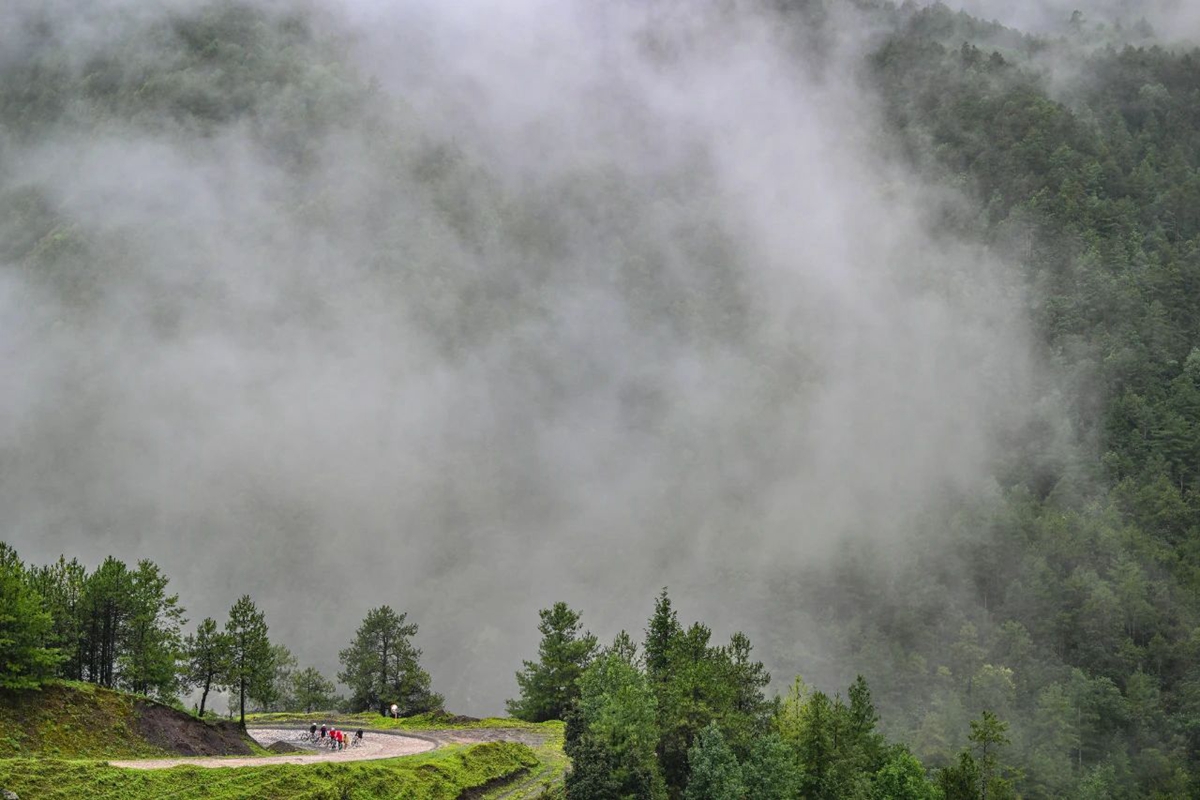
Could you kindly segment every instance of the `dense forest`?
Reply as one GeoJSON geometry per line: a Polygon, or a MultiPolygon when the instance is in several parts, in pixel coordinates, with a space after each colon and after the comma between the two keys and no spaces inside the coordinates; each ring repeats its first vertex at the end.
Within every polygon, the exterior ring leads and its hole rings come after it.
{"type": "MultiPolygon", "coordinates": [[[[566,718],[570,797],[1164,798],[1200,795],[1200,51],[1159,45],[1145,22],[1121,27],[1069,15],[1053,35],[1020,32],[936,5],[827,0],[734,3],[720,13],[754,15],[783,33],[795,69],[849,82],[878,105],[869,140],[892,164],[952,197],[930,211],[933,241],[971,245],[981,261],[1000,262],[1027,327],[1035,400],[1017,423],[998,422],[988,492],[948,493],[919,516],[918,531],[883,549],[868,531],[839,541],[831,558],[774,559],[766,570],[731,562],[712,579],[745,588],[730,615],[756,634],[756,662],[744,635],[714,646],[708,626],[681,626],[664,592],[639,644],[626,635],[602,647],[565,605],[543,611],[543,652],[520,673],[509,713],[529,719],[566,718]],[[833,47],[847,23],[869,33],[849,64],[833,47]],[[798,628],[822,642],[818,650],[799,642],[798,628]]],[[[56,308],[12,341],[89,339],[94,321],[119,308],[119,333],[84,352],[64,391],[80,408],[112,408],[134,369],[99,387],[85,377],[135,330],[170,344],[196,334],[196,308],[216,309],[214,328],[261,351],[286,350],[295,319],[336,330],[332,284],[346,285],[372,314],[403,308],[404,325],[363,324],[390,342],[421,335],[429,356],[465,362],[555,316],[546,298],[585,281],[583,267],[556,269],[583,240],[601,261],[619,264],[603,285],[626,303],[635,346],[755,347],[753,301],[736,275],[743,260],[712,212],[675,233],[693,272],[681,279],[655,241],[656,216],[638,217],[645,186],[609,172],[571,172],[549,188],[515,189],[477,152],[427,133],[403,96],[394,97],[348,56],[348,42],[323,33],[320,15],[223,0],[127,28],[123,38],[81,55],[58,46],[51,24],[31,27],[28,51],[0,55],[0,289],[56,308]],[[231,130],[272,169],[262,229],[201,205],[150,230],[49,191],[61,164],[19,173],[11,157],[54,135],[121,138],[132,131],[224,159],[231,130]],[[238,278],[230,245],[305,265],[306,280],[268,287],[238,278]],[[354,155],[354,193],[328,167],[334,137],[354,155]],[[467,266],[483,252],[501,253],[486,270],[467,266]],[[325,257],[350,265],[332,277],[323,273],[325,257]],[[274,236],[296,229],[306,238],[281,245],[274,236]],[[605,235],[576,238],[582,219],[605,235]]],[[[8,547],[0,553],[0,645],[10,688],[58,675],[170,698],[190,687],[238,687],[253,707],[314,707],[337,701],[333,684],[268,641],[261,613],[244,597],[223,627],[210,618],[185,637],[183,610],[156,564],[109,559],[90,571],[76,560],[27,568],[8,547]],[[229,647],[253,628],[255,654],[239,668],[229,647]]],[[[358,710],[405,699],[409,712],[441,705],[407,640],[417,629],[386,606],[368,614],[338,676],[358,710]],[[406,643],[399,671],[362,667],[379,630],[406,643]]],[[[15,465],[4,495],[58,509],[73,502],[56,477],[113,455],[87,446],[98,421],[83,413],[37,420],[0,442],[0,468],[15,465]]],[[[515,509],[498,515],[518,528],[552,503],[532,476],[504,461],[459,458],[454,476],[515,509]]],[[[771,453],[771,405],[793,390],[789,375],[821,371],[791,350],[766,363],[737,432],[771,453]]],[[[573,423],[571,386],[539,351],[523,350],[506,367],[542,392],[529,411],[573,423]]],[[[667,563],[709,506],[673,485],[653,488],[679,508],[660,518],[667,563]]],[[[484,546],[454,523],[473,517],[470,503],[448,501],[420,525],[442,526],[447,553],[484,546]]],[[[665,419],[662,396],[640,385],[620,396],[638,437],[665,419]]],[[[656,210],[698,190],[689,166],[652,178],[668,185],[656,210]]],[[[714,523],[741,531],[749,490],[737,485],[714,523]]],[[[304,587],[303,552],[325,546],[316,533],[279,555],[304,587]]],[[[310,520],[264,501],[256,511],[308,536],[310,520]]],[[[23,551],[34,539],[28,520],[2,536],[23,551]]],[[[174,190],[150,185],[151,202],[173,209],[174,190]]],[[[129,460],[143,457],[142,441],[115,436],[129,460]]],[[[217,484],[239,503],[250,492],[230,481],[217,484]]],[[[452,573],[450,556],[430,568],[437,581],[452,573]]],[[[671,58],[670,46],[648,42],[656,58],[671,58]]]]}

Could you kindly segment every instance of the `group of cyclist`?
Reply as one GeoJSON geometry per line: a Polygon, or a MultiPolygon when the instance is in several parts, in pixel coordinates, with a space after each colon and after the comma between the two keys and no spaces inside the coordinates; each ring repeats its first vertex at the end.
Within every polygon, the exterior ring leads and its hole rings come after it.
{"type": "Polygon", "coordinates": [[[323,724],[319,727],[313,722],[309,729],[309,739],[321,746],[327,745],[334,750],[342,750],[349,746],[359,746],[363,740],[363,729],[358,729],[352,736],[346,732],[323,724]]]}

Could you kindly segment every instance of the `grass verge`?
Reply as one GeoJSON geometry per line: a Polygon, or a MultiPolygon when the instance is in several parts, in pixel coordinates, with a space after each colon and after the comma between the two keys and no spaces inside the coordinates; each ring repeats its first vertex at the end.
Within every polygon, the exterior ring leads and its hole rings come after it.
{"type": "Polygon", "coordinates": [[[33,754],[55,757],[75,757],[80,756],[122,758],[165,756],[171,753],[144,740],[136,728],[137,702],[150,702],[135,695],[110,690],[88,683],[53,681],[38,690],[0,692],[0,758],[33,754]]]}
{"type": "Polygon", "coordinates": [[[529,747],[513,742],[494,742],[475,745],[443,748],[423,754],[384,760],[306,765],[283,764],[217,769],[184,766],[162,770],[134,770],[114,768],[103,762],[24,758],[0,760],[0,787],[15,791],[22,797],[35,797],[50,800],[83,797],[93,800],[228,800],[247,798],[266,800],[369,800],[375,798],[404,798],[408,800],[448,800],[502,778],[538,768],[541,760],[529,747]]]}
{"type": "Polygon", "coordinates": [[[564,798],[564,781],[570,762],[563,750],[564,726],[561,722],[543,723],[538,727],[550,734],[542,743],[531,748],[538,760],[538,765],[530,770],[526,776],[493,788],[480,794],[481,800],[531,800],[535,798],[564,798]]]}

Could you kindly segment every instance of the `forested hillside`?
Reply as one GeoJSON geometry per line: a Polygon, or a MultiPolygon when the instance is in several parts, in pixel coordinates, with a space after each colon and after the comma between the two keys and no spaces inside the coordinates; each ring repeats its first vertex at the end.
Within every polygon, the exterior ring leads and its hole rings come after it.
{"type": "MultiPolygon", "coordinates": [[[[531,643],[527,612],[564,596],[605,629],[638,628],[642,605],[668,581],[716,628],[750,632],[724,648],[709,644],[709,627],[679,625],[664,594],[645,638],[584,639],[569,658],[569,693],[544,707],[532,661],[509,710],[532,719],[567,717],[575,797],[981,797],[1168,798],[1200,795],[1200,51],[1159,44],[1150,25],[1115,26],[1068,15],[1054,35],[1013,30],[936,5],[840,0],[645,5],[652,23],[594,22],[605,78],[522,74],[517,61],[477,59],[496,83],[452,81],[434,69],[389,72],[379,53],[419,41],[350,35],[331,6],[197,0],[156,14],[98,1],[72,25],[31,3],[0,54],[0,344],[21,375],[0,401],[0,493],[7,519],[4,578],[11,604],[45,598],[52,616],[19,642],[38,675],[59,674],[172,698],[182,686],[183,623],[158,562],[210,607],[228,608],[234,576],[259,578],[289,643],[312,640],[312,664],[328,670],[365,603],[314,600],[331,591],[405,591],[420,615],[432,680],[449,701],[492,702],[531,643]],[[156,639],[141,649],[131,628],[104,630],[101,602],[124,591],[128,626],[149,613],[156,639]]],[[[588,61],[565,45],[544,54],[560,66],[588,61]]],[[[376,706],[379,694],[353,687],[357,709],[376,706]]]]}
{"type": "MultiPolygon", "coordinates": [[[[852,572],[853,601],[825,617],[832,634],[842,637],[848,662],[892,664],[873,686],[907,716],[895,729],[927,763],[944,762],[971,714],[988,708],[1013,722],[1020,790],[1028,796],[1184,796],[1195,791],[1200,675],[1197,631],[1200,432],[1200,229],[1196,215],[1200,53],[1147,48],[1087,46],[1086,37],[1048,41],[1025,37],[935,7],[915,14],[888,15],[895,27],[871,54],[865,75],[886,103],[889,134],[915,168],[962,192],[974,202],[944,219],[946,229],[984,242],[1020,267],[1038,350],[1051,386],[1039,418],[1010,439],[997,475],[1002,494],[959,514],[943,541],[951,553],[925,553],[905,575],[880,588],[881,566],[852,572]],[[1050,65],[1076,76],[1065,85],[1052,79],[1050,65]]],[[[819,579],[797,594],[812,603],[830,586],[819,579]]]]}

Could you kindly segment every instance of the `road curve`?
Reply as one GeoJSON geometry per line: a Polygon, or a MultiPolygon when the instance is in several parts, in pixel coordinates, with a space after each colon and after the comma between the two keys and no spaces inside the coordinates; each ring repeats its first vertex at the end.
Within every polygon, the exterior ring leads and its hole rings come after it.
{"type": "Polygon", "coordinates": [[[373,730],[364,730],[364,741],[360,746],[334,751],[305,742],[301,738],[306,728],[248,728],[249,733],[260,745],[267,746],[279,741],[284,741],[308,752],[270,756],[240,757],[184,757],[109,761],[112,766],[136,769],[163,769],[183,765],[211,768],[226,768],[246,766],[266,766],[274,764],[303,764],[356,761],[393,758],[429,751],[441,745],[439,740],[427,735],[373,730]]]}

